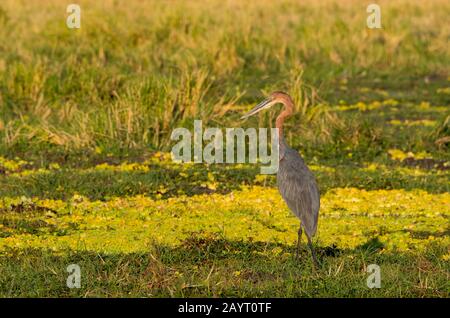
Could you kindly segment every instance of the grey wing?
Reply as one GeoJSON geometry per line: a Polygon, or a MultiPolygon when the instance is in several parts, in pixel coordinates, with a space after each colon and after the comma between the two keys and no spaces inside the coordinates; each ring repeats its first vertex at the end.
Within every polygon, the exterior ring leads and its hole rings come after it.
{"type": "Polygon", "coordinates": [[[313,175],[306,166],[303,167],[297,167],[293,169],[289,169],[277,177],[279,178],[278,184],[280,192],[287,205],[300,220],[305,231],[310,238],[316,233],[320,206],[320,195],[318,187],[313,175]]]}

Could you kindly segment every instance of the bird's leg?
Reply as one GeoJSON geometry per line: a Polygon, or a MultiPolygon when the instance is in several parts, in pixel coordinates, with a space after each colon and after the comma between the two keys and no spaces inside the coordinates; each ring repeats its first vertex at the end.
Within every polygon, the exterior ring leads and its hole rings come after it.
{"type": "Polygon", "coordinates": [[[311,250],[312,257],[313,261],[314,268],[317,269],[319,266],[316,256],[315,251],[312,244],[310,237],[307,234],[308,244],[308,245],[311,250]]]}
{"type": "Polygon", "coordinates": [[[298,231],[298,234],[297,246],[296,253],[296,258],[299,258],[300,246],[301,242],[302,230],[301,223],[298,231]]]}

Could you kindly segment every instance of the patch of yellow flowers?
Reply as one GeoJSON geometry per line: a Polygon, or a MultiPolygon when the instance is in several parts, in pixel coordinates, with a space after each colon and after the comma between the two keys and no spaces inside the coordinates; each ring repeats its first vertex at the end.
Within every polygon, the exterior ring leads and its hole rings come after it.
{"type": "MultiPolygon", "coordinates": [[[[174,246],[180,244],[191,235],[218,235],[228,240],[275,242],[290,245],[295,244],[299,222],[289,211],[276,189],[254,186],[224,194],[203,194],[190,197],[183,195],[166,199],[152,199],[146,196],[122,197],[113,198],[107,201],[92,201],[78,194],[66,201],[19,197],[0,199],[0,253],[8,254],[9,249],[42,248],[60,252],[66,249],[108,252],[125,252],[146,251],[151,242],[174,246]]],[[[379,190],[369,191],[352,188],[337,188],[326,193],[322,196],[317,242],[321,247],[336,244],[339,248],[354,249],[376,236],[384,245],[382,252],[407,251],[423,251],[430,243],[450,247],[450,239],[447,234],[450,214],[450,193],[431,194],[421,190],[379,190]]]]}
{"type": "Polygon", "coordinates": [[[4,172],[14,172],[19,170],[23,166],[29,163],[25,161],[17,158],[15,159],[17,160],[9,160],[5,158],[0,156],[0,168],[2,168],[6,171],[4,172]]]}
{"type": "Polygon", "coordinates": [[[106,163],[100,164],[95,166],[94,170],[118,171],[122,172],[139,171],[146,172],[150,171],[148,165],[145,165],[137,163],[131,163],[125,162],[118,165],[113,165],[106,163]]]}

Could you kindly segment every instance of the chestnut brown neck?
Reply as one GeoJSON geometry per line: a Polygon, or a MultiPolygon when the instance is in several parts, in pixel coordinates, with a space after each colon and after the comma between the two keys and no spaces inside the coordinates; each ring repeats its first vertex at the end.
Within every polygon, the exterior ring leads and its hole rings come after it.
{"type": "Polygon", "coordinates": [[[283,128],[284,120],[288,117],[293,113],[293,102],[291,98],[290,97],[286,97],[279,101],[284,105],[283,111],[280,113],[276,119],[276,123],[275,125],[278,130],[279,135],[279,139],[282,140],[283,136],[283,128]]]}

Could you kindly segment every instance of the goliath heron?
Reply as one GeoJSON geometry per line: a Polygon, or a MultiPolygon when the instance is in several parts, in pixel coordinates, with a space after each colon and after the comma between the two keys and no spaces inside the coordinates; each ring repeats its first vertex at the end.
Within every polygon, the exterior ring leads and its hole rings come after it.
{"type": "Polygon", "coordinates": [[[284,109],[276,119],[276,128],[278,129],[279,143],[279,166],[277,174],[277,183],[280,194],[290,209],[300,221],[300,226],[298,232],[297,250],[296,254],[298,258],[302,233],[302,229],[305,231],[312,257],[314,266],[317,267],[318,263],[311,239],[316,232],[320,205],[320,193],[314,176],[297,151],[289,147],[284,140],[283,131],[283,124],[285,119],[293,113],[294,104],[291,97],[287,94],[283,92],[278,91],[273,93],[266,99],[260,103],[242,117],[242,119],[253,115],[278,103],[284,104],[284,109]]]}

